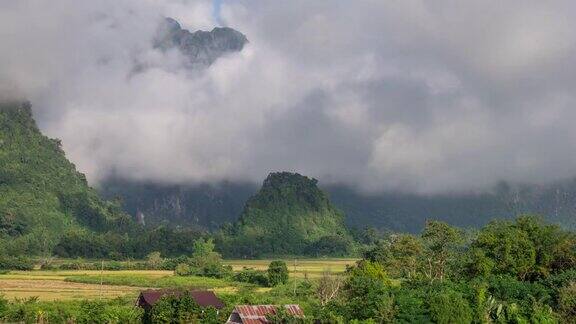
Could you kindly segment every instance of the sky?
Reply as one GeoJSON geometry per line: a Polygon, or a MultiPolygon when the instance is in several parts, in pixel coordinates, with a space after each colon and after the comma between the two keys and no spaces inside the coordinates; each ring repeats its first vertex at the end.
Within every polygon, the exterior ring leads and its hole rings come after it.
{"type": "Polygon", "coordinates": [[[543,183],[576,176],[576,69],[576,4],[572,1],[420,0],[292,1],[239,0],[112,0],[90,1],[62,0],[4,0],[0,2],[0,95],[29,100],[41,129],[51,137],[60,138],[69,159],[96,185],[113,174],[131,179],[170,183],[187,183],[230,181],[261,181],[270,171],[292,171],[318,178],[322,183],[345,183],[366,192],[393,191],[432,193],[487,190],[499,181],[543,183]],[[188,30],[209,30],[221,24],[242,31],[250,42],[241,52],[221,58],[202,71],[187,71],[181,54],[175,51],[160,52],[151,45],[159,22],[166,16],[175,18],[188,30]]]}

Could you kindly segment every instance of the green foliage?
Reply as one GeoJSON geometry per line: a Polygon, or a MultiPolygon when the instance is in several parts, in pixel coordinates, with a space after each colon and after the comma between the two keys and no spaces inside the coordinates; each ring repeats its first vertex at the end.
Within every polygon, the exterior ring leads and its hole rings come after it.
{"type": "Polygon", "coordinates": [[[396,304],[397,313],[395,318],[396,322],[409,324],[410,323],[431,323],[428,308],[426,302],[427,300],[426,293],[421,289],[410,287],[412,288],[400,288],[395,290],[394,293],[396,304]]]}
{"type": "Polygon", "coordinates": [[[322,237],[309,245],[305,254],[317,257],[324,256],[348,256],[352,254],[353,244],[350,237],[341,235],[328,235],[322,237]]]}
{"type": "Polygon", "coordinates": [[[246,268],[236,273],[233,277],[233,281],[248,283],[258,285],[264,287],[269,286],[269,281],[267,273],[268,272],[256,270],[251,268],[246,268]]]}
{"type": "Polygon", "coordinates": [[[176,275],[181,276],[187,276],[192,274],[192,270],[190,266],[189,265],[185,263],[182,263],[177,265],[174,271],[176,275]]]}
{"type": "Polygon", "coordinates": [[[493,276],[488,279],[489,289],[490,293],[497,299],[516,303],[527,306],[534,300],[539,300],[550,301],[550,290],[540,283],[536,282],[526,282],[520,281],[513,277],[505,275],[500,275],[498,276],[493,276]]]}
{"type": "Polygon", "coordinates": [[[182,276],[193,275],[217,278],[222,278],[229,277],[232,273],[231,267],[223,264],[221,255],[213,250],[215,245],[211,239],[204,239],[200,238],[194,242],[194,251],[191,258],[184,257],[179,259],[181,263],[178,264],[175,269],[176,274],[182,276]]]}
{"type": "Polygon", "coordinates": [[[387,279],[381,267],[368,261],[363,261],[351,271],[349,276],[345,284],[344,291],[341,297],[341,315],[348,320],[357,319],[363,320],[372,319],[378,322],[392,322],[397,311],[393,296],[387,279]]]}
{"type": "Polygon", "coordinates": [[[130,323],[141,323],[142,311],[133,307],[133,300],[118,299],[98,301],[74,301],[40,302],[36,297],[23,300],[17,300],[6,303],[6,307],[4,311],[0,311],[0,321],[12,323],[12,322],[35,323],[103,323],[111,324],[130,323]]]}
{"type": "Polygon", "coordinates": [[[446,270],[452,260],[455,250],[463,240],[463,236],[461,231],[443,222],[435,221],[428,221],[422,234],[422,238],[425,246],[425,254],[427,266],[424,272],[427,278],[431,280],[438,279],[442,281],[446,275],[446,270]]]}
{"type": "Polygon", "coordinates": [[[401,234],[397,235],[393,235],[386,240],[379,241],[377,245],[364,253],[364,258],[374,262],[378,262],[395,275],[410,278],[416,276],[424,250],[423,243],[415,236],[407,234],[401,234]]]}
{"type": "Polygon", "coordinates": [[[8,300],[2,295],[0,295],[0,319],[4,318],[5,315],[8,310],[9,305],[8,304],[8,300]]]}
{"type": "Polygon", "coordinates": [[[547,277],[551,273],[573,268],[576,264],[576,240],[573,234],[562,230],[558,226],[544,224],[541,219],[533,216],[521,216],[515,222],[503,221],[495,221],[483,228],[472,243],[472,248],[468,251],[467,271],[470,276],[487,275],[491,273],[498,274],[505,274],[516,276],[522,280],[533,280],[547,277]]]}
{"type": "MultiPolygon", "coordinates": [[[[205,288],[212,288],[227,287],[232,286],[230,282],[222,279],[193,276],[174,276],[152,277],[144,275],[131,274],[127,275],[124,274],[120,275],[114,274],[116,275],[104,275],[102,282],[109,285],[117,285],[141,287],[160,288],[181,288],[192,287],[200,289],[205,288]]],[[[79,275],[77,276],[68,276],[65,281],[93,284],[100,284],[101,280],[101,275],[79,275]]]]}
{"type": "Polygon", "coordinates": [[[302,318],[297,317],[289,313],[288,312],[284,307],[280,306],[278,306],[275,313],[270,314],[266,316],[266,319],[269,323],[274,324],[302,324],[306,323],[306,320],[302,318]]]}
{"type": "Polygon", "coordinates": [[[149,269],[161,269],[163,264],[164,264],[164,260],[161,256],[161,252],[155,251],[147,255],[146,262],[146,263],[149,269]]]}
{"type": "Polygon", "coordinates": [[[23,256],[11,257],[13,256],[0,256],[0,270],[33,270],[34,265],[33,261],[23,256]]]}
{"type": "Polygon", "coordinates": [[[268,276],[268,284],[271,286],[275,286],[281,284],[286,284],[288,281],[288,270],[287,266],[285,262],[280,260],[272,261],[269,265],[267,272],[268,276]]]}
{"type": "Polygon", "coordinates": [[[145,316],[145,322],[158,323],[220,323],[221,319],[219,318],[215,309],[210,307],[208,308],[202,308],[195,302],[190,293],[186,291],[180,291],[163,297],[159,299],[147,313],[145,316]]]}
{"type": "Polygon", "coordinates": [[[471,323],[472,319],[472,311],[467,300],[459,293],[450,290],[432,294],[428,299],[429,310],[431,319],[435,322],[440,324],[471,323]]]}
{"type": "Polygon", "coordinates": [[[576,280],[563,287],[559,290],[558,299],[558,310],[567,321],[571,321],[576,322],[576,280]]]}
{"type": "Polygon", "coordinates": [[[64,231],[77,227],[86,227],[96,231],[106,231],[112,229],[119,231],[125,230],[129,223],[129,216],[120,211],[120,207],[100,199],[94,190],[88,187],[84,175],[76,171],[75,166],[67,160],[62,150],[60,141],[47,138],[40,133],[32,117],[30,105],[19,103],[0,103],[0,246],[4,246],[6,253],[14,255],[49,255],[64,231]]]}

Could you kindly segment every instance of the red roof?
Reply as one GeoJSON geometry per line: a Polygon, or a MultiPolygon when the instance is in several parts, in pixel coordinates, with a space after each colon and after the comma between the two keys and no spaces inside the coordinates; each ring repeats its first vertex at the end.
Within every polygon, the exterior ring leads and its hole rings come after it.
{"type": "MultiPolygon", "coordinates": [[[[141,292],[137,302],[138,306],[145,307],[151,307],[155,303],[162,297],[168,295],[181,295],[184,291],[172,290],[147,290],[141,292]]],[[[213,291],[206,291],[194,290],[192,291],[188,291],[197,304],[201,307],[208,307],[210,306],[219,309],[223,308],[225,306],[223,302],[215,295],[213,291]]]]}
{"type": "MultiPolygon", "coordinates": [[[[273,305],[239,305],[236,306],[227,323],[232,324],[258,324],[269,323],[266,316],[276,314],[277,306],[273,305]]],[[[296,317],[304,317],[304,314],[299,305],[284,305],[287,313],[296,317]]]]}

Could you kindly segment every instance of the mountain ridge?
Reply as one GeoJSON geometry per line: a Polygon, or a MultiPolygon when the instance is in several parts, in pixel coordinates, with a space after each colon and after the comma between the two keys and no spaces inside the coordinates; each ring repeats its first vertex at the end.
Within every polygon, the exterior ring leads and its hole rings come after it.
{"type": "Polygon", "coordinates": [[[0,242],[4,250],[0,252],[36,254],[40,251],[48,254],[57,243],[63,232],[69,229],[88,229],[92,231],[103,231],[113,228],[119,231],[126,225],[132,222],[129,215],[123,212],[120,206],[100,199],[97,192],[89,186],[84,175],[76,170],[74,164],[67,160],[59,140],[48,138],[41,133],[32,116],[31,105],[26,102],[0,103],[0,179],[0,242]]]}
{"type": "Polygon", "coordinates": [[[227,27],[216,27],[209,31],[200,30],[192,32],[181,27],[180,23],[171,18],[165,18],[159,27],[154,42],[155,47],[165,50],[176,48],[187,58],[187,66],[191,68],[204,67],[211,65],[219,58],[227,54],[241,51],[248,42],[247,36],[234,29],[227,27]]]}

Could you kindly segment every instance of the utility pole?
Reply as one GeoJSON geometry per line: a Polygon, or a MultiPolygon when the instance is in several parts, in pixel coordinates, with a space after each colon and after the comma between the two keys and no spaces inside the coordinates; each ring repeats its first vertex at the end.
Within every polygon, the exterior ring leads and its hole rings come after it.
{"type": "Polygon", "coordinates": [[[104,264],[104,260],[101,260],[101,266],[100,289],[100,299],[102,299],[103,295],[103,278],[104,264]]]}
{"type": "Polygon", "coordinates": [[[296,297],[296,291],[297,287],[296,278],[296,273],[297,259],[294,259],[294,268],[293,272],[294,280],[294,297],[296,297]]]}

